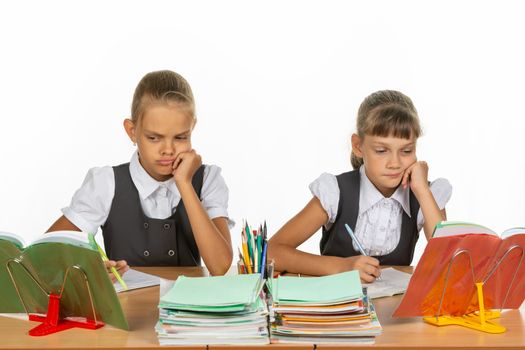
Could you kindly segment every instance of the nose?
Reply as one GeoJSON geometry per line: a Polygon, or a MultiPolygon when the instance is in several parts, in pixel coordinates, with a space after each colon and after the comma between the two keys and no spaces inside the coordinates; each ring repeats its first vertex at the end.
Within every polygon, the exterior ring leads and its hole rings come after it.
{"type": "Polygon", "coordinates": [[[387,167],[393,169],[395,169],[400,168],[400,164],[401,165],[399,156],[397,153],[393,152],[389,158],[387,163],[387,167]]]}
{"type": "Polygon", "coordinates": [[[175,145],[171,142],[167,141],[162,144],[161,154],[164,156],[172,156],[174,153],[175,155],[175,145]]]}

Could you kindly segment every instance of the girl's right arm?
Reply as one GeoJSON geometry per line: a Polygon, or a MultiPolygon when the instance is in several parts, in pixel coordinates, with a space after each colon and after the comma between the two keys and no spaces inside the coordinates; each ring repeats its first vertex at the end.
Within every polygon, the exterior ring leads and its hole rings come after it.
{"type": "Polygon", "coordinates": [[[50,232],[66,230],[69,231],[80,231],[78,232],[82,231],[68,219],[63,215],[57,220],[56,220],[46,232],[46,233],[50,232]]]}
{"type": "Polygon", "coordinates": [[[321,204],[318,198],[314,196],[306,206],[294,217],[289,221],[269,240],[268,247],[268,257],[274,260],[276,270],[316,276],[332,274],[355,269],[359,271],[361,279],[365,282],[373,282],[380,274],[379,265],[379,261],[374,258],[366,256],[355,256],[346,258],[331,256],[321,256],[300,251],[296,248],[309,238],[323,225],[328,221],[328,216],[321,204]]]}

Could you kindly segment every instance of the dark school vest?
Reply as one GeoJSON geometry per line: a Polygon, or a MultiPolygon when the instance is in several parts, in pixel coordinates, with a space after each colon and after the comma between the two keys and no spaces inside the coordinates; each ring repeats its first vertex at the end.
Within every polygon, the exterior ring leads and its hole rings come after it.
{"type": "MultiPolygon", "coordinates": [[[[355,233],[356,223],[359,211],[360,175],[359,170],[355,170],[336,176],[340,192],[339,200],[338,213],[335,222],[328,231],[323,227],[322,238],[320,244],[321,255],[345,257],[356,256],[361,254],[353,248],[352,239],[345,229],[344,224],[347,223],[355,233]]],[[[400,265],[409,266],[412,260],[416,243],[419,237],[417,226],[417,215],[420,207],[418,202],[413,193],[409,189],[410,197],[409,198],[411,218],[403,211],[400,239],[398,244],[394,250],[387,255],[379,256],[374,256],[379,260],[381,265],[400,265]]]]}
{"type": "MultiPolygon", "coordinates": [[[[179,203],[174,214],[165,219],[155,219],[147,217],[143,212],[138,192],[132,180],[129,169],[129,162],[114,167],[115,183],[115,193],[107,221],[102,227],[105,249],[110,260],[126,260],[129,266],[200,266],[200,256],[182,199],[179,203]]],[[[193,176],[192,183],[198,197],[200,198],[203,179],[204,165],[202,165],[193,176]]]]}

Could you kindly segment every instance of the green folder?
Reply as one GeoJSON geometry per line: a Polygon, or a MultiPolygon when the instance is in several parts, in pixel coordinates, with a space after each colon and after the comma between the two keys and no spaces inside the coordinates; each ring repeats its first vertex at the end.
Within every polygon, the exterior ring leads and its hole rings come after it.
{"type": "Polygon", "coordinates": [[[354,270],[336,274],[319,277],[304,277],[282,276],[272,280],[269,285],[275,303],[298,304],[302,305],[313,304],[334,303],[359,299],[363,297],[362,287],[358,271],[354,270]]]}
{"type": "Polygon", "coordinates": [[[180,276],[175,282],[173,286],[160,300],[159,307],[166,308],[206,312],[237,312],[253,308],[253,306],[262,288],[264,281],[259,274],[247,274],[245,275],[235,275],[204,277],[192,277],[180,276]]]}
{"type": "MultiPolygon", "coordinates": [[[[89,284],[96,316],[98,320],[122,329],[129,329],[128,325],[115,290],[100,255],[94,245],[94,241],[87,233],[77,232],[66,235],[62,231],[55,233],[47,233],[43,238],[24,248],[22,243],[4,233],[0,233],[0,313],[22,313],[26,311],[19,298],[23,299],[29,313],[47,314],[48,297],[45,293],[60,294],[65,274],[69,267],[76,266],[82,269],[85,273],[89,284]],[[9,266],[20,293],[19,297],[11,278],[6,263],[12,259],[17,259],[21,264],[11,262],[9,266]],[[35,283],[25,269],[29,272],[42,288],[35,283]],[[74,235],[78,235],[78,241],[74,240],[74,235]]],[[[62,297],[60,301],[60,317],[85,317],[92,318],[93,314],[89,295],[83,275],[76,268],[71,268],[65,284],[62,297]]]]}

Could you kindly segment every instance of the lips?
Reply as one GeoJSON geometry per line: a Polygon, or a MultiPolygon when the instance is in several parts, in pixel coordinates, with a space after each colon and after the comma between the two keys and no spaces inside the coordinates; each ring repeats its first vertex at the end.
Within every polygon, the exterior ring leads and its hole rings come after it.
{"type": "Polygon", "coordinates": [[[402,173],[399,173],[395,174],[387,174],[384,176],[391,178],[396,178],[400,176],[401,174],[402,173]]]}
{"type": "Polygon", "coordinates": [[[169,166],[173,165],[174,159],[167,159],[165,160],[158,160],[157,163],[162,166],[169,166]]]}

